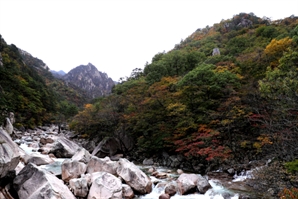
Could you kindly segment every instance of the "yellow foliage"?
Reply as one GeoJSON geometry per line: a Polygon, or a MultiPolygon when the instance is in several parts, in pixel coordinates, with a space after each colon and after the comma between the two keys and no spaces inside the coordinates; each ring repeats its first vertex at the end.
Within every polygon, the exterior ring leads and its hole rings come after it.
{"type": "Polygon", "coordinates": [[[263,150],[261,150],[262,145],[258,142],[255,142],[253,145],[254,148],[256,148],[258,153],[259,153],[263,150]]]}
{"type": "Polygon", "coordinates": [[[170,111],[170,115],[176,115],[180,113],[185,111],[186,110],[186,106],[185,105],[178,102],[179,103],[170,103],[167,107],[166,109],[170,111]]]}
{"type": "Polygon", "coordinates": [[[89,109],[93,108],[93,105],[91,104],[85,104],[84,107],[85,109],[89,109]]]}
{"type": "Polygon", "coordinates": [[[288,37],[286,37],[286,38],[278,40],[274,39],[266,46],[265,53],[266,54],[270,56],[276,57],[277,56],[282,56],[283,52],[287,50],[287,49],[292,43],[292,39],[291,39],[288,37]]]}
{"type": "Polygon", "coordinates": [[[240,145],[242,148],[246,148],[247,146],[248,143],[249,145],[249,141],[245,141],[247,140],[243,141],[240,143],[240,145]]]}
{"type": "Polygon", "coordinates": [[[267,136],[269,135],[262,135],[258,137],[257,140],[259,140],[262,146],[266,144],[272,144],[272,142],[271,142],[269,137],[267,136]]]}

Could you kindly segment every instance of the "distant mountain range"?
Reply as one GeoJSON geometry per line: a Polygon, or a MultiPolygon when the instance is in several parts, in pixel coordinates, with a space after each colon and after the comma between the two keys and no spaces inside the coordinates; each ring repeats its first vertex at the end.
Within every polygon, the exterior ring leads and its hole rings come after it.
{"type": "Polygon", "coordinates": [[[53,70],[50,70],[50,71],[54,77],[58,78],[62,78],[66,73],[62,70],[57,71],[53,70]]]}

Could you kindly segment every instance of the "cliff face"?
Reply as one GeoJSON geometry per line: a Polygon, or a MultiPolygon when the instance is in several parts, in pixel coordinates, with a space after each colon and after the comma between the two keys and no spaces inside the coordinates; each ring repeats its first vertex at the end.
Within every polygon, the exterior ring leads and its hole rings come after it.
{"type": "Polygon", "coordinates": [[[81,65],[73,69],[63,77],[64,80],[73,84],[86,91],[89,98],[94,98],[107,95],[111,93],[111,90],[114,85],[114,83],[112,79],[108,77],[108,75],[99,71],[98,70],[95,66],[90,63],[87,65],[81,65]]]}

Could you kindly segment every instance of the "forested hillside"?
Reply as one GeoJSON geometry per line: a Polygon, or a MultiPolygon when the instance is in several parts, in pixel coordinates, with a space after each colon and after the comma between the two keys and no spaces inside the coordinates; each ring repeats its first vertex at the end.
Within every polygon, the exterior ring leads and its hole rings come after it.
{"type": "Polygon", "coordinates": [[[78,107],[82,107],[86,100],[84,92],[71,84],[67,85],[64,81],[54,78],[43,61],[37,58],[35,58],[27,52],[18,48],[13,44],[8,46],[0,34],[1,41],[0,50],[0,118],[2,123],[9,112],[13,112],[15,114],[16,122],[15,127],[33,128],[37,125],[48,123],[58,123],[65,122],[70,117],[74,115],[78,112],[78,107]]]}
{"type": "Polygon", "coordinates": [[[241,13],[232,18],[213,25],[197,30],[170,51],[157,53],[152,59],[151,63],[147,63],[144,69],[135,69],[130,76],[114,87],[112,95],[96,100],[91,104],[87,104],[72,121],[71,127],[79,133],[91,138],[131,136],[135,142],[134,153],[148,157],[157,156],[163,151],[173,154],[182,154],[191,161],[195,160],[205,165],[215,165],[231,160],[240,162],[259,159],[265,157],[274,157],[282,160],[291,161],[298,157],[297,143],[298,89],[298,17],[293,16],[277,21],[272,21],[268,18],[260,18],[252,14],[241,13]]]}

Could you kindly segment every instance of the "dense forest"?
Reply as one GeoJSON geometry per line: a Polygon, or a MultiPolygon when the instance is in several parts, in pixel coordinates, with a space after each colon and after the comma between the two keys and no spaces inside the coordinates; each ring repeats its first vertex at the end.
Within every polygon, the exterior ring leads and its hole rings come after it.
{"type": "Polygon", "coordinates": [[[297,96],[298,36],[298,18],[293,16],[277,21],[271,21],[267,18],[259,18],[253,14],[240,13],[232,18],[202,29],[197,30],[179,44],[171,51],[158,53],[152,58],[152,62],[145,65],[144,70],[138,68],[133,70],[130,77],[124,78],[122,82],[113,88],[113,94],[107,97],[97,99],[92,104],[87,104],[72,121],[71,126],[79,133],[92,137],[116,136],[123,133],[132,136],[136,143],[135,150],[146,153],[149,157],[161,150],[176,153],[181,153],[188,157],[195,157],[204,161],[223,161],[232,157],[240,160],[247,155],[252,159],[263,153],[269,154],[273,153],[276,157],[287,160],[293,160],[298,154],[295,144],[297,137],[297,96]]]}
{"type": "Polygon", "coordinates": [[[1,39],[2,66],[0,66],[0,110],[3,116],[5,111],[15,111],[17,122],[31,126],[54,121],[61,116],[69,118],[74,115],[69,123],[70,128],[86,139],[103,139],[109,137],[118,138],[120,142],[127,137],[134,143],[133,148],[122,147],[123,153],[132,153],[136,156],[149,157],[160,155],[164,151],[170,154],[180,154],[190,161],[197,161],[209,168],[214,169],[223,164],[273,158],[284,163],[287,172],[296,175],[296,183],[291,185],[297,188],[298,156],[297,140],[298,136],[298,17],[293,16],[273,22],[267,17],[260,18],[251,13],[241,13],[214,25],[198,29],[168,52],[160,52],[153,56],[152,61],[143,68],[135,68],[129,77],[122,78],[120,83],[113,88],[111,95],[95,99],[78,110],[84,101],[79,96],[70,97],[56,91],[70,87],[62,87],[63,82],[51,80],[50,74],[40,76],[38,72],[20,59],[19,52],[14,45],[7,46],[1,39]],[[77,98],[77,103],[69,101],[77,98]]]}

